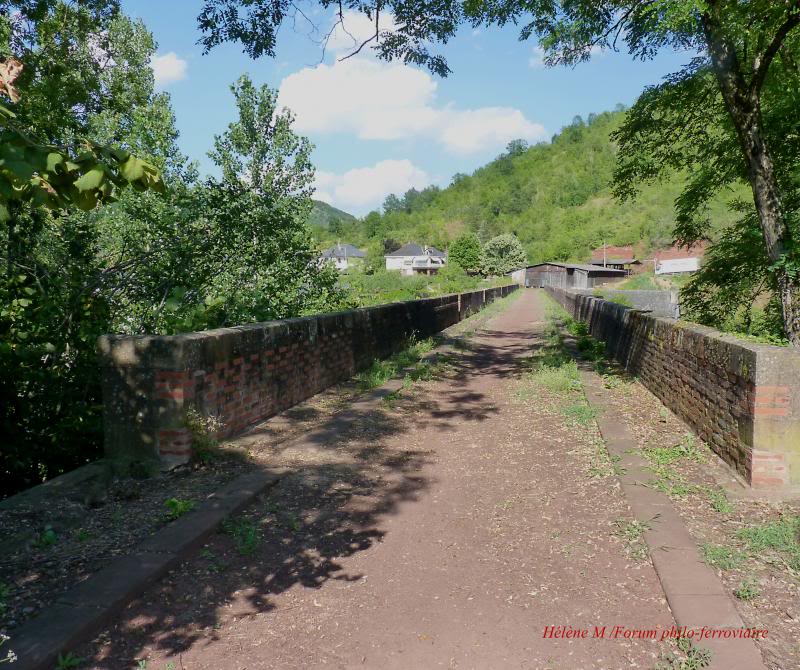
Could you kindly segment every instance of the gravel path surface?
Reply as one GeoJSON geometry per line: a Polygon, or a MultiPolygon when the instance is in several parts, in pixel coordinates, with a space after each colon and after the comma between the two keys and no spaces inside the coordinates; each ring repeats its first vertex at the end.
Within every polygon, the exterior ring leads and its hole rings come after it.
{"type": "Polygon", "coordinates": [[[292,468],[292,474],[235,520],[194,558],[122,612],[116,624],[91,644],[75,651],[87,668],[209,669],[304,668],[508,668],[557,669],[653,667],[665,642],[610,636],[615,625],[631,630],[669,628],[673,621],[651,563],[633,550],[617,530],[630,513],[613,474],[597,474],[598,435],[593,423],[569,422],[563,411],[563,400],[542,392],[538,398],[517,393],[529,354],[543,344],[544,308],[540,292],[529,290],[474,335],[468,347],[454,352],[439,374],[365,414],[355,427],[305,452],[251,445],[256,458],[292,468]],[[549,625],[589,630],[584,640],[545,637],[549,625]],[[593,637],[594,627],[606,626],[606,638],[593,637]]]}

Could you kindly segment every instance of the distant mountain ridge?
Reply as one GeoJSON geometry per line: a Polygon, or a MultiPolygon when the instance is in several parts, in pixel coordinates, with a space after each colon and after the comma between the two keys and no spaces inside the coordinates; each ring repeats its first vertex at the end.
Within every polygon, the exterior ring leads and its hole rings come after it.
{"type": "Polygon", "coordinates": [[[356,221],[356,217],[327,203],[317,200],[312,200],[313,204],[313,208],[309,216],[308,223],[312,226],[326,230],[337,229],[337,224],[346,223],[351,223],[356,221]]]}

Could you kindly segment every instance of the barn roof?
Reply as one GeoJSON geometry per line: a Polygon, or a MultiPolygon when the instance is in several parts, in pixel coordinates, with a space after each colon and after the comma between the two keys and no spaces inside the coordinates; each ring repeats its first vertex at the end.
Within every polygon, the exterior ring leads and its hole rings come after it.
{"type": "Polygon", "coordinates": [[[590,264],[596,266],[603,266],[604,263],[607,265],[623,265],[639,263],[637,259],[631,257],[629,258],[624,258],[608,257],[604,260],[603,258],[594,258],[594,257],[590,260],[590,264]]]}
{"type": "Polygon", "coordinates": [[[579,264],[556,262],[544,262],[526,267],[528,269],[545,265],[551,265],[568,269],[572,269],[594,274],[601,273],[606,273],[624,275],[626,271],[594,265],[579,264]]]}

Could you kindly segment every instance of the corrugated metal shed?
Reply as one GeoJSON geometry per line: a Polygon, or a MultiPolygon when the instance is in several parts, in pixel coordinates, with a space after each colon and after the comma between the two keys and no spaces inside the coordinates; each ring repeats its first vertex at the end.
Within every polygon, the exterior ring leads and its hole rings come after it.
{"type": "Polygon", "coordinates": [[[551,286],[561,288],[590,288],[624,280],[627,274],[624,270],[614,269],[600,266],[554,262],[547,262],[526,267],[526,286],[537,287],[551,286]]]}

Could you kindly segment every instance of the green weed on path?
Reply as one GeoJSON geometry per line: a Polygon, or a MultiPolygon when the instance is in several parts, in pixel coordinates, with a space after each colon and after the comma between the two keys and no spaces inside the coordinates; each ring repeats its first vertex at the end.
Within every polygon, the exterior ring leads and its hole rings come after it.
{"type": "Polygon", "coordinates": [[[65,655],[59,654],[56,664],[56,670],[68,670],[73,668],[77,668],[83,663],[83,659],[74,655],[71,651],[65,655]]]}
{"type": "Polygon", "coordinates": [[[619,519],[615,521],[616,531],[615,529],[614,534],[625,542],[628,551],[635,560],[642,561],[648,557],[648,549],[643,537],[644,532],[651,528],[650,523],[645,521],[633,520],[619,519]]]}
{"type": "Polygon", "coordinates": [[[711,487],[704,487],[703,489],[707,496],[712,509],[722,514],[731,514],[735,509],[733,504],[728,499],[724,489],[720,487],[713,488],[711,487]]]}
{"type": "Polygon", "coordinates": [[[574,425],[576,424],[585,426],[590,424],[596,417],[598,413],[597,409],[589,405],[585,400],[581,400],[563,408],[562,412],[567,421],[574,425]]]}
{"type": "Polygon", "coordinates": [[[537,388],[544,388],[556,395],[565,396],[581,389],[581,384],[579,372],[575,361],[561,354],[544,353],[535,357],[531,363],[532,370],[524,376],[524,383],[518,390],[518,397],[530,397],[534,395],[537,388]]]}
{"type": "Polygon", "coordinates": [[[726,546],[707,543],[701,546],[701,550],[704,560],[709,566],[717,568],[721,570],[731,570],[740,566],[746,559],[746,555],[741,551],[726,546]]]}
{"type": "Polygon", "coordinates": [[[254,553],[261,541],[261,530],[257,524],[251,520],[247,519],[229,519],[222,523],[222,532],[232,537],[236,545],[237,551],[243,556],[248,556],[254,553]]]}
{"type": "Polygon", "coordinates": [[[659,659],[655,665],[653,670],[701,670],[709,666],[713,657],[712,652],[708,649],[697,647],[689,640],[685,638],[679,638],[675,643],[675,648],[670,651],[661,653],[659,659]]]}
{"type": "Polygon", "coordinates": [[[374,361],[372,365],[365,371],[357,374],[354,378],[360,390],[365,391],[379,387],[390,379],[399,375],[401,371],[417,365],[424,356],[432,351],[436,345],[433,338],[428,338],[421,340],[412,337],[403,349],[386,359],[374,361]]]}
{"type": "Polygon", "coordinates": [[[747,548],[754,553],[765,555],[783,564],[795,573],[800,572],[800,515],[786,515],[777,521],[740,530],[737,535],[747,543],[747,548]]]}
{"type": "Polygon", "coordinates": [[[166,500],[164,503],[166,509],[165,516],[166,520],[171,521],[176,520],[193,509],[195,505],[193,501],[174,498],[174,497],[166,500]]]}
{"type": "Polygon", "coordinates": [[[609,453],[605,443],[602,438],[597,438],[594,443],[594,451],[591,457],[591,464],[587,472],[590,477],[597,478],[601,478],[615,475],[619,476],[625,474],[626,469],[620,465],[622,457],[618,455],[609,453]]]}
{"type": "Polygon", "coordinates": [[[736,598],[745,601],[751,601],[758,597],[762,593],[757,583],[755,580],[749,579],[741,582],[738,588],[733,591],[736,598]]]}
{"type": "Polygon", "coordinates": [[[695,462],[702,463],[706,461],[705,454],[695,446],[693,436],[687,433],[681,442],[670,447],[644,447],[643,454],[648,461],[654,465],[668,465],[683,459],[695,462]]]}

